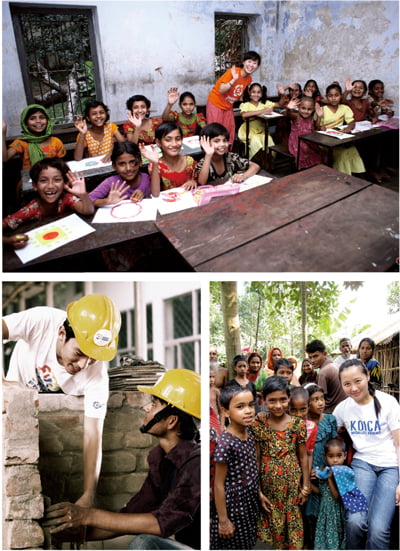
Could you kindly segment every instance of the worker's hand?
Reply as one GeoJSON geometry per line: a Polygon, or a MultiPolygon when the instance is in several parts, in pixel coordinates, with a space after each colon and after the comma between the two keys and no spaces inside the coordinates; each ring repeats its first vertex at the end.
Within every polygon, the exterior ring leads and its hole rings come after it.
{"type": "Polygon", "coordinates": [[[50,533],[57,533],[69,529],[77,528],[85,524],[85,520],[89,509],[67,502],[62,502],[53,505],[47,508],[45,519],[43,526],[50,528],[50,533]]]}

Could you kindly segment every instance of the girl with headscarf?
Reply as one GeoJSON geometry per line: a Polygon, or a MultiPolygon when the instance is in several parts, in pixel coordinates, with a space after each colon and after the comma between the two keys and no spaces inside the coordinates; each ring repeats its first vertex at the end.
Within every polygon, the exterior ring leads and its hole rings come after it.
{"type": "Polygon", "coordinates": [[[9,145],[8,149],[6,145],[6,138],[7,126],[5,121],[3,121],[3,163],[18,154],[22,157],[22,170],[30,169],[36,163],[46,157],[64,157],[66,153],[63,143],[59,138],[52,136],[53,128],[54,124],[47,110],[42,106],[38,104],[30,104],[22,111],[20,119],[22,134],[9,145]]]}

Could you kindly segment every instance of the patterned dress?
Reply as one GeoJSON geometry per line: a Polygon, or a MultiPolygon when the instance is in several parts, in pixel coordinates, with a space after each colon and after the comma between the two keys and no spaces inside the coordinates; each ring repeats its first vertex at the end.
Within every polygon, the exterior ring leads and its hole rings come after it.
{"type": "Polygon", "coordinates": [[[210,549],[236,549],[245,550],[252,549],[256,543],[257,539],[256,529],[259,512],[258,499],[258,490],[259,480],[256,456],[255,442],[251,430],[246,440],[242,440],[228,432],[224,431],[218,440],[214,453],[214,461],[228,464],[228,469],[225,484],[225,494],[228,517],[235,526],[235,532],[233,538],[220,538],[218,534],[218,515],[216,511],[212,511],[210,549]]]}
{"type": "MultiPolygon", "coordinates": [[[[138,138],[138,143],[142,143],[146,145],[155,143],[155,132],[158,126],[163,122],[162,118],[158,117],[150,117],[151,124],[149,130],[140,130],[138,138]]],[[[123,124],[123,131],[126,137],[129,132],[134,132],[135,128],[133,124],[128,121],[123,124]]]]}
{"type": "MultiPolygon", "coordinates": [[[[50,139],[50,143],[44,146],[40,145],[43,152],[45,158],[52,157],[57,157],[61,158],[65,156],[66,152],[63,142],[58,138],[51,136],[50,139]]],[[[31,164],[29,156],[29,142],[21,139],[16,139],[11,143],[9,147],[15,149],[22,158],[22,169],[26,170],[31,168],[31,164]]]]}
{"type": "Polygon", "coordinates": [[[334,499],[329,488],[327,480],[319,480],[319,488],[321,493],[320,508],[316,528],[314,547],[317,550],[339,550],[346,549],[345,540],[345,531],[344,527],[345,517],[345,513],[340,498],[338,501],[334,499]]]}
{"type": "MultiPolygon", "coordinates": [[[[314,131],[314,119],[305,119],[299,115],[296,120],[291,120],[291,131],[289,136],[288,145],[289,151],[295,158],[297,163],[299,136],[310,133],[314,131]]],[[[322,154],[318,151],[312,148],[310,145],[303,141],[301,141],[301,146],[298,169],[303,169],[311,167],[322,162],[322,154]]]]}
{"type": "MultiPolygon", "coordinates": [[[[250,161],[246,158],[242,157],[236,153],[230,152],[224,154],[224,166],[225,168],[223,174],[218,174],[215,168],[211,162],[210,167],[208,179],[208,183],[211,183],[215,180],[226,177],[231,178],[234,174],[239,173],[243,173],[248,169],[250,165],[250,161]]],[[[196,164],[196,174],[198,175],[204,163],[204,157],[196,164]]]]}
{"type": "MultiPolygon", "coordinates": [[[[118,131],[118,127],[115,123],[107,122],[104,125],[104,135],[101,141],[96,140],[91,134],[90,130],[86,133],[84,143],[84,148],[87,149],[87,157],[94,157],[102,155],[107,155],[111,153],[113,149],[114,141],[113,135],[118,131]]],[[[78,140],[79,133],[77,138],[78,140]]]]}
{"type": "MultiPolygon", "coordinates": [[[[182,186],[189,180],[197,180],[197,176],[195,172],[196,161],[190,156],[185,156],[186,164],[183,171],[180,172],[172,171],[164,161],[160,160],[159,162],[160,188],[162,191],[182,186]]],[[[150,163],[148,169],[151,176],[153,165],[150,163]]]]}
{"type": "Polygon", "coordinates": [[[200,131],[200,129],[206,125],[206,119],[202,113],[193,113],[191,117],[188,120],[183,114],[176,111],[170,111],[169,115],[172,120],[182,129],[183,137],[189,137],[197,135],[200,131]]]}
{"type": "Polygon", "coordinates": [[[261,468],[260,473],[262,491],[275,506],[270,514],[261,513],[258,524],[258,535],[260,539],[270,545],[275,549],[303,549],[303,527],[302,516],[298,500],[300,489],[301,470],[297,454],[298,444],[306,443],[307,437],[305,422],[301,418],[292,417],[290,424],[285,430],[281,431],[274,430],[268,426],[268,421],[255,421],[253,426],[256,442],[260,445],[261,468]]]}
{"type": "MultiPolygon", "coordinates": [[[[317,468],[321,470],[326,464],[324,449],[325,443],[329,440],[338,436],[336,418],[331,414],[324,414],[323,418],[318,424],[318,430],[313,455],[312,469],[316,469],[317,468]]],[[[320,497],[318,494],[312,493],[307,500],[305,507],[305,514],[318,517],[320,505],[320,497]]],[[[318,483],[314,479],[312,483],[318,485],[318,483]]]]}
{"type": "MultiPolygon", "coordinates": [[[[34,199],[29,203],[16,212],[7,216],[7,217],[3,219],[3,224],[7,224],[8,228],[15,229],[25,222],[33,220],[41,220],[43,217],[43,213],[38,199],[34,199]]],[[[59,199],[57,205],[57,214],[61,214],[69,210],[75,210],[74,206],[79,200],[79,198],[69,193],[64,192],[59,199]]]]}

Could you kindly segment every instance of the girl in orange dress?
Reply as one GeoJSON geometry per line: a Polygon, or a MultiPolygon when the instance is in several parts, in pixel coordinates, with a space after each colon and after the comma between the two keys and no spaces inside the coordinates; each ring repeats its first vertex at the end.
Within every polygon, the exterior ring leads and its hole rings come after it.
{"type": "Polygon", "coordinates": [[[78,161],[85,157],[94,157],[104,155],[103,162],[109,162],[115,141],[123,142],[124,138],[118,129],[118,127],[115,123],[107,122],[109,118],[109,108],[102,102],[95,100],[87,103],[83,117],[78,117],[75,123],[75,126],[79,132],[77,139],[77,144],[74,153],[74,159],[78,161]],[[92,126],[89,130],[87,125],[88,121],[92,126]]]}

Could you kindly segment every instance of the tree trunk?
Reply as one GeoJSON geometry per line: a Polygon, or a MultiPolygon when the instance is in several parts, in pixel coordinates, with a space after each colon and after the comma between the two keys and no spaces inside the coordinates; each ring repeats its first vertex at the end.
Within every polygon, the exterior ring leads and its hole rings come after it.
{"type": "Polygon", "coordinates": [[[306,282],[300,282],[301,304],[301,323],[302,345],[302,358],[306,357],[305,356],[305,349],[307,342],[307,336],[308,332],[307,325],[307,293],[306,282]]]}
{"type": "Polygon", "coordinates": [[[237,287],[236,282],[221,282],[221,288],[222,308],[224,324],[225,347],[227,359],[227,365],[229,372],[229,379],[234,377],[232,366],[233,358],[237,355],[241,353],[240,330],[240,324],[238,310],[237,287]]]}

